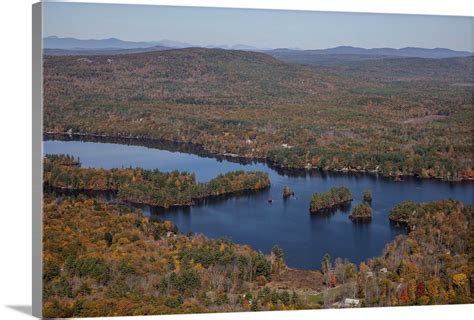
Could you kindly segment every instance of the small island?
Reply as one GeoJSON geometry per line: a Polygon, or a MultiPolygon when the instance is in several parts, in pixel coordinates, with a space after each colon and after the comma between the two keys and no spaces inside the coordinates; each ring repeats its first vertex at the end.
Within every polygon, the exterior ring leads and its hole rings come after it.
{"type": "Polygon", "coordinates": [[[336,208],[348,202],[352,201],[352,195],[350,190],[346,187],[334,187],[325,192],[319,193],[315,193],[312,197],[310,205],[310,213],[316,213],[328,211],[336,208]]]}
{"type": "Polygon", "coordinates": [[[367,220],[371,219],[372,215],[372,208],[366,203],[361,203],[354,207],[354,208],[349,216],[349,218],[353,221],[367,220]]]}
{"type": "Polygon", "coordinates": [[[363,195],[363,201],[367,203],[371,203],[372,201],[372,196],[370,190],[364,190],[363,195]]]}
{"type": "Polygon", "coordinates": [[[283,189],[283,198],[286,199],[290,197],[294,196],[294,192],[287,186],[285,185],[283,189]]]}

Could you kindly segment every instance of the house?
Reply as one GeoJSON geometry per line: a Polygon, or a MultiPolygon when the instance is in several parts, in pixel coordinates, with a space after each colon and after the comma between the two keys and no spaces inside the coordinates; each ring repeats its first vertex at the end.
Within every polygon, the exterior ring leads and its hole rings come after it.
{"type": "Polygon", "coordinates": [[[379,271],[379,272],[384,274],[388,272],[387,268],[383,267],[385,268],[381,268],[379,271]]]}
{"type": "Polygon", "coordinates": [[[346,307],[358,307],[360,305],[360,301],[359,299],[345,298],[343,306],[346,307]]]}

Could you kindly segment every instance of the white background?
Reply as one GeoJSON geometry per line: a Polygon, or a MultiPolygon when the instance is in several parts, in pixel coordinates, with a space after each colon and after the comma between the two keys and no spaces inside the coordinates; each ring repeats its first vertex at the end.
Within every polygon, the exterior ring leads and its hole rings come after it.
{"type": "MultiPolygon", "coordinates": [[[[31,318],[31,273],[31,94],[31,6],[34,0],[2,0],[0,6],[1,38],[0,67],[0,126],[2,143],[0,147],[0,167],[2,171],[0,187],[0,214],[2,219],[0,225],[0,319],[26,319],[31,318]]],[[[469,0],[299,0],[288,1],[278,0],[183,0],[167,1],[149,0],[131,1],[114,1],[124,3],[151,3],[216,6],[309,9],[317,10],[433,14],[474,16],[474,4],[469,0]]],[[[474,305],[456,306],[378,308],[349,310],[331,310],[291,312],[261,312],[257,313],[146,317],[137,317],[133,319],[240,319],[244,317],[250,319],[286,319],[290,318],[311,319],[317,318],[346,319],[444,319],[464,317],[474,314],[474,305]]]]}

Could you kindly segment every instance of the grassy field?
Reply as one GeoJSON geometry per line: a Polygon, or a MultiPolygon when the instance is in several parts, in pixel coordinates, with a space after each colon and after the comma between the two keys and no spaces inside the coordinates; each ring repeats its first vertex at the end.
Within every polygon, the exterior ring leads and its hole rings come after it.
{"type": "MultiPolygon", "coordinates": [[[[308,303],[314,304],[318,304],[322,305],[324,302],[324,295],[323,291],[315,294],[309,294],[307,295],[308,303]]],[[[342,286],[332,288],[328,289],[327,293],[329,297],[329,300],[334,301],[336,301],[338,297],[340,297],[342,293],[342,286]]]]}

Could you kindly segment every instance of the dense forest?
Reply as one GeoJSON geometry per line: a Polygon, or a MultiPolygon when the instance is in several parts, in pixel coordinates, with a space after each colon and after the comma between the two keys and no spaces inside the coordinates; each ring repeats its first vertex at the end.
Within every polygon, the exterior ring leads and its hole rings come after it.
{"type": "Polygon", "coordinates": [[[114,316],[203,312],[289,309],[302,308],[302,303],[296,293],[272,289],[266,285],[272,278],[273,274],[285,267],[283,252],[276,246],[271,256],[266,256],[245,246],[238,246],[227,240],[210,240],[201,235],[179,234],[172,222],[145,218],[141,212],[124,206],[103,203],[89,197],[57,197],[46,196],[44,202],[44,241],[43,296],[45,317],[75,317],[114,316]]]}
{"type": "Polygon", "coordinates": [[[267,173],[236,171],[220,175],[205,183],[197,183],[194,174],[176,171],[168,172],[162,172],[158,170],[146,170],[139,168],[104,169],[88,168],[81,168],[78,160],[68,155],[47,155],[44,159],[44,186],[65,191],[105,191],[116,192],[119,200],[131,203],[144,204],[163,207],[191,205],[197,200],[209,197],[239,192],[263,189],[270,186],[270,180],[267,173]]]}
{"type": "Polygon", "coordinates": [[[205,312],[275,310],[287,310],[342,306],[345,298],[359,299],[359,306],[381,306],[438,304],[445,303],[472,303],[473,269],[473,206],[464,207],[461,203],[449,200],[417,205],[416,213],[411,218],[411,227],[407,236],[399,236],[387,245],[382,255],[358,266],[339,258],[332,260],[327,254],[323,259],[320,272],[289,269],[285,263],[283,250],[276,246],[268,256],[244,246],[237,245],[226,239],[210,240],[201,235],[181,234],[173,223],[152,217],[147,218],[138,210],[116,204],[109,204],[84,195],[72,196],[55,196],[47,194],[44,200],[44,243],[43,296],[45,317],[73,317],[205,312]],[[303,279],[306,286],[299,285],[299,279],[303,279]]]}
{"type": "Polygon", "coordinates": [[[217,49],[190,48],[136,54],[88,56],[44,56],[44,126],[46,132],[81,133],[92,135],[164,140],[196,144],[211,154],[264,159],[279,167],[290,168],[316,168],[341,171],[367,171],[395,177],[405,175],[453,180],[472,179],[474,175],[472,159],[474,113],[472,108],[473,58],[425,59],[377,59],[340,66],[312,66],[286,63],[262,53],[217,49]]]}
{"type": "Polygon", "coordinates": [[[472,293],[474,282],[474,249],[474,205],[465,206],[461,203],[453,200],[445,200],[422,204],[416,204],[415,212],[408,210],[410,217],[410,230],[407,236],[400,236],[387,245],[382,256],[368,261],[367,265],[360,265],[358,283],[360,296],[364,298],[364,304],[370,306],[443,304],[452,303],[473,303],[472,293]]]}
{"type": "Polygon", "coordinates": [[[310,204],[310,213],[319,213],[334,209],[351,201],[352,201],[352,195],[350,190],[346,187],[334,187],[325,192],[317,193],[313,194],[310,204]]]}
{"type": "Polygon", "coordinates": [[[357,267],[349,262],[337,258],[333,263],[328,255],[322,262],[326,289],[323,291],[322,304],[327,307],[348,305],[340,304],[343,298],[357,299],[357,306],[386,306],[473,303],[472,292],[473,288],[474,256],[473,246],[474,232],[474,206],[465,206],[461,203],[453,200],[445,200],[422,204],[416,204],[416,213],[408,209],[411,217],[408,235],[399,236],[387,245],[382,255],[362,263],[357,267]]]}

